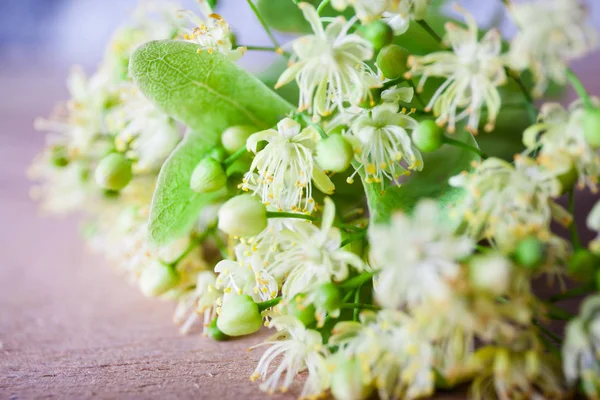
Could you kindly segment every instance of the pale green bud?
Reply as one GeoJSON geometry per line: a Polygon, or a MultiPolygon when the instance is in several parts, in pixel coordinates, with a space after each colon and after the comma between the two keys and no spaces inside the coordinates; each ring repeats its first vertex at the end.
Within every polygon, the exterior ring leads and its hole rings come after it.
{"type": "Polygon", "coordinates": [[[234,126],[227,129],[222,133],[221,140],[223,147],[231,154],[246,146],[246,141],[248,137],[257,131],[254,127],[250,126],[234,126]]]}
{"type": "Polygon", "coordinates": [[[385,46],[389,44],[393,41],[394,37],[394,33],[391,27],[387,24],[382,21],[377,20],[366,25],[361,26],[358,30],[360,36],[369,41],[373,46],[373,48],[376,52],[380,50],[385,46]]]}
{"type": "Polygon", "coordinates": [[[176,286],[179,282],[179,276],[177,272],[174,268],[159,261],[154,261],[143,270],[140,277],[139,284],[141,290],[143,294],[149,297],[159,296],[176,286]]]}
{"type": "Polygon", "coordinates": [[[228,153],[223,147],[214,147],[209,154],[209,157],[211,157],[219,162],[222,162],[226,160],[229,154],[228,153]]]}
{"type": "Polygon", "coordinates": [[[290,300],[285,309],[285,314],[293,316],[300,320],[305,326],[309,326],[313,325],[316,321],[315,314],[316,310],[314,305],[306,302],[306,295],[300,293],[290,300]]]}
{"type": "Polygon", "coordinates": [[[119,153],[111,153],[102,159],[97,166],[95,172],[95,179],[97,183],[101,188],[118,191],[124,188],[131,180],[133,176],[132,171],[131,162],[125,158],[123,154],[119,153]]]}
{"type": "Polygon", "coordinates": [[[219,217],[218,228],[232,236],[245,237],[257,235],[265,229],[267,225],[267,213],[265,205],[258,198],[248,194],[244,194],[232,198],[223,204],[218,213],[219,217]]]}
{"type": "Polygon", "coordinates": [[[443,144],[444,135],[442,129],[432,120],[423,120],[413,132],[412,137],[413,142],[418,149],[424,152],[432,152],[440,148],[443,144]]]}
{"type": "Polygon", "coordinates": [[[342,296],[340,291],[338,287],[332,283],[326,283],[316,288],[315,293],[314,304],[319,308],[321,308],[328,312],[332,312],[340,308],[342,304],[342,296]]]}
{"type": "Polygon", "coordinates": [[[497,295],[503,294],[508,288],[510,284],[512,268],[511,262],[503,256],[499,254],[483,254],[475,256],[470,260],[469,267],[469,277],[471,282],[475,288],[481,290],[497,295]]]}
{"type": "Polygon", "coordinates": [[[224,341],[228,339],[229,337],[220,330],[217,325],[217,318],[214,318],[211,322],[206,328],[206,332],[208,336],[215,340],[220,341],[224,341]]]}
{"type": "Polygon", "coordinates": [[[335,362],[331,380],[331,391],[334,397],[339,400],[360,400],[368,398],[372,391],[372,386],[367,382],[365,382],[365,376],[357,359],[349,359],[339,356],[334,358],[335,362]]]}
{"type": "Polygon", "coordinates": [[[64,167],[69,164],[68,151],[65,147],[61,146],[54,146],[51,150],[51,154],[50,158],[53,165],[57,167],[64,167]]]}
{"type": "Polygon", "coordinates": [[[583,120],[584,137],[591,147],[596,148],[600,148],[600,108],[594,107],[590,107],[585,110],[583,120]]]}
{"type": "Polygon", "coordinates": [[[217,326],[220,331],[226,335],[231,336],[239,336],[251,334],[259,330],[262,325],[262,317],[258,306],[250,296],[244,294],[240,295],[234,295],[228,297],[221,308],[217,321],[217,326]]]}
{"type": "Polygon", "coordinates": [[[199,193],[207,193],[216,191],[224,187],[227,182],[227,177],[220,163],[212,157],[206,157],[200,161],[200,162],[194,169],[190,182],[191,189],[199,193]]]}
{"type": "Polygon", "coordinates": [[[409,70],[408,65],[408,60],[410,53],[404,48],[395,44],[391,44],[384,47],[379,53],[377,57],[377,64],[385,77],[389,79],[395,79],[404,75],[409,70]]]}
{"type": "Polygon", "coordinates": [[[346,138],[338,134],[334,134],[318,142],[316,149],[316,160],[318,165],[324,170],[340,173],[346,170],[350,165],[354,156],[354,152],[351,144],[346,138]]]}
{"type": "Polygon", "coordinates": [[[536,269],[544,261],[544,245],[535,237],[531,236],[524,239],[519,242],[515,250],[515,258],[519,264],[528,269],[536,269]]]}

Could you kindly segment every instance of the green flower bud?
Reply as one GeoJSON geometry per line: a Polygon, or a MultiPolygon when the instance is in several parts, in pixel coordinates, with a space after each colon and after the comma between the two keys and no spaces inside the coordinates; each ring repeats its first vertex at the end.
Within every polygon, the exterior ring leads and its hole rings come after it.
{"type": "Polygon", "coordinates": [[[132,171],[131,162],[125,158],[123,154],[119,153],[111,153],[102,159],[97,166],[95,172],[95,179],[98,185],[102,188],[118,191],[126,187],[133,177],[132,171]]]}
{"type": "Polygon", "coordinates": [[[219,162],[223,162],[228,156],[229,155],[227,151],[222,147],[216,147],[211,150],[209,157],[213,158],[219,162]]]}
{"type": "Polygon", "coordinates": [[[354,152],[352,146],[348,140],[341,135],[335,134],[319,141],[316,147],[316,160],[318,165],[325,170],[340,173],[346,170],[350,165],[354,156],[354,152]]]}
{"type": "Polygon", "coordinates": [[[470,281],[475,288],[497,295],[503,294],[509,287],[511,278],[512,266],[509,260],[499,254],[483,254],[472,257],[469,264],[469,277],[470,281]]]}
{"type": "Polygon", "coordinates": [[[589,282],[596,277],[596,272],[600,264],[600,258],[586,249],[577,249],[574,253],[568,263],[568,271],[575,279],[585,282],[589,282]]]}
{"type": "Polygon", "coordinates": [[[220,163],[212,157],[206,157],[200,161],[200,162],[194,169],[190,182],[190,188],[196,192],[201,193],[207,193],[214,192],[224,187],[227,182],[227,177],[220,163]]]}
{"type": "Polygon", "coordinates": [[[360,400],[368,398],[372,391],[372,387],[369,383],[364,381],[366,377],[361,368],[360,364],[355,358],[351,359],[339,359],[335,362],[331,380],[331,391],[335,399],[346,400],[360,400]]]}
{"type": "Polygon", "coordinates": [[[219,220],[218,225],[219,229],[232,236],[244,237],[257,235],[265,229],[267,225],[267,214],[266,207],[258,198],[248,194],[244,194],[232,198],[223,204],[218,212],[219,220]]]}
{"type": "Polygon", "coordinates": [[[586,108],[583,118],[583,122],[584,136],[589,145],[594,148],[600,148],[600,108],[594,107],[586,108]]]}
{"type": "Polygon", "coordinates": [[[562,193],[566,193],[570,191],[574,186],[577,182],[579,177],[578,172],[572,162],[571,167],[565,172],[558,176],[557,178],[561,184],[562,193]]]}
{"type": "Polygon", "coordinates": [[[518,243],[514,254],[517,262],[521,265],[529,269],[536,269],[542,262],[544,258],[544,246],[537,238],[533,237],[529,237],[522,240],[518,243]]]}
{"type": "Polygon", "coordinates": [[[154,297],[159,296],[176,286],[179,282],[179,276],[176,270],[172,266],[166,265],[159,261],[154,261],[143,270],[140,277],[139,284],[141,290],[143,294],[149,297],[154,297]]]}
{"type": "Polygon", "coordinates": [[[218,328],[217,323],[218,318],[214,318],[211,322],[206,329],[207,335],[213,339],[219,341],[224,341],[226,340],[230,338],[225,334],[218,328]]]}
{"type": "Polygon", "coordinates": [[[404,48],[394,44],[383,47],[377,57],[377,64],[385,77],[389,79],[395,79],[404,75],[409,69],[407,64],[410,53],[404,48]]]}
{"type": "Polygon", "coordinates": [[[416,130],[413,131],[412,136],[413,142],[417,148],[424,152],[432,152],[438,150],[443,144],[443,140],[444,136],[443,131],[433,120],[422,120],[419,124],[416,130]]]}
{"type": "Polygon", "coordinates": [[[59,167],[64,167],[69,164],[68,151],[65,147],[61,146],[54,146],[51,150],[50,160],[54,166],[59,167]]]}
{"type": "Polygon", "coordinates": [[[315,292],[314,304],[319,308],[321,308],[328,312],[332,312],[340,308],[342,304],[342,295],[338,287],[332,283],[327,283],[318,287],[315,292]]]}
{"type": "Polygon", "coordinates": [[[293,316],[300,320],[306,327],[313,325],[316,321],[315,314],[316,310],[313,304],[306,304],[305,300],[306,296],[303,294],[297,294],[287,305],[285,314],[293,316]]]}
{"type": "Polygon", "coordinates": [[[377,52],[387,45],[391,43],[394,38],[394,34],[392,28],[387,24],[382,21],[378,20],[362,26],[358,29],[360,36],[367,40],[372,44],[375,51],[377,52]]]}
{"type": "Polygon", "coordinates": [[[219,316],[217,320],[217,326],[220,331],[229,336],[239,336],[251,334],[259,330],[262,325],[262,318],[258,306],[250,296],[244,294],[240,295],[233,295],[226,300],[221,308],[219,316]]]}
{"type": "Polygon", "coordinates": [[[222,133],[221,140],[223,147],[231,154],[246,146],[246,142],[249,136],[258,131],[254,127],[250,126],[234,126],[227,129],[222,133]]]}

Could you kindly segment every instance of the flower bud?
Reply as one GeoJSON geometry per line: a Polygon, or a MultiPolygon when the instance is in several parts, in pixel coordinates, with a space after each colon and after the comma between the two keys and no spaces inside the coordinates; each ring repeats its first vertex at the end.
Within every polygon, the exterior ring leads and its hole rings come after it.
{"type": "Polygon", "coordinates": [[[209,156],[219,162],[223,162],[228,156],[229,155],[227,151],[222,147],[214,147],[209,154],[209,156]]]}
{"type": "Polygon", "coordinates": [[[533,237],[529,237],[520,241],[517,245],[515,252],[515,258],[518,263],[523,266],[529,269],[534,269],[538,267],[542,262],[544,257],[544,246],[537,238],[533,237]]]}
{"type": "Polygon", "coordinates": [[[205,157],[194,169],[190,182],[191,189],[199,193],[208,193],[216,191],[224,187],[227,182],[227,177],[220,163],[212,157],[205,157]]]}
{"type": "Polygon", "coordinates": [[[344,171],[349,167],[354,155],[354,152],[351,144],[346,138],[339,134],[335,134],[319,141],[316,147],[316,160],[318,165],[325,170],[339,173],[344,171]]]}
{"type": "Polygon", "coordinates": [[[361,26],[358,31],[359,35],[371,43],[375,52],[377,52],[387,45],[391,43],[394,38],[394,34],[392,28],[388,25],[382,21],[378,20],[372,22],[367,25],[361,26]]]}
{"type": "Polygon", "coordinates": [[[266,207],[258,198],[248,194],[244,194],[232,198],[223,204],[218,213],[219,217],[218,227],[227,234],[234,236],[244,237],[257,235],[265,229],[267,225],[267,214],[266,207]]]}
{"type": "Polygon", "coordinates": [[[395,79],[405,74],[409,70],[408,65],[409,52],[404,48],[394,44],[390,44],[381,49],[377,57],[377,64],[385,77],[389,79],[395,79]]]}
{"type": "Polygon", "coordinates": [[[432,152],[440,148],[443,144],[443,140],[444,136],[443,131],[433,120],[423,120],[413,132],[412,137],[413,142],[418,149],[424,152],[432,152]]]}
{"type": "Polygon", "coordinates": [[[469,277],[471,282],[475,288],[497,295],[504,293],[508,288],[510,284],[512,265],[506,258],[499,254],[485,254],[474,256],[469,263],[469,277]]]}
{"type": "Polygon", "coordinates": [[[224,341],[228,339],[229,337],[225,334],[218,328],[217,323],[218,318],[214,318],[211,322],[206,328],[206,332],[208,336],[215,340],[220,341],[224,341]]]}
{"type": "Polygon", "coordinates": [[[357,359],[349,359],[339,356],[334,358],[335,362],[331,380],[331,391],[334,397],[339,400],[360,400],[368,398],[372,391],[372,387],[369,383],[365,381],[366,376],[362,373],[361,367],[357,359]]]}
{"type": "Polygon", "coordinates": [[[54,166],[59,167],[64,167],[69,164],[68,151],[65,147],[61,146],[54,146],[51,150],[50,160],[54,166]]]}
{"type": "Polygon", "coordinates": [[[249,126],[234,126],[227,129],[222,133],[221,140],[222,144],[226,151],[232,154],[242,148],[246,146],[246,141],[250,135],[256,132],[256,128],[249,126]]]}
{"type": "Polygon", "coordinates": [[[124,188],[131,180],[133,176],[131,162],[124,157],[121,153],[111,153],[102,159],[97,166],[95,172],[95,179],[100,188],[118,191],[124,188]]]}
{"type": "Polygon", "coordinates": [[[584,132],[584,137],[588,143],[592,148],[600,148],[600,108],[594,107],[590,107],[585,110],[582,123],[584,132]]]}
{"type": "Polygon", "coordinates": [[[303,294],[297,294],[287,305],[285,314],[293,316],[300,320],[306,327],[313,325],[316,321],[315,314],[316,310],[313,304],[307,304],[305,300],[306,296],[303,294]]]}
{"type": "Polygon", "coordinates": [[[577,249],[574,253],[568,263],[568,272],[575,278],[584,282],[589,282],[595,279],[595,275],[600,261],[600,257],[595,255],[586,249],[577,249]]]}
{"type": "Polygon", "coordinates": [[[561,185],[561,189],[563,194],[568,192],[573,189],[574,186],[577,182],[579,177],[578,172],[574,164],[570,162],[571,166],[567,171],[557,176],[557,178],[561,185]]]}
{"type": "Polygon", "coordinates": [[[337,286],[332,283],[327,283],[320,286],[315,290],[315,294],[314,303],[317,307],[323,309],[328,312],[332,312],[339,309],[342,304],[342,296],[340,291],[337,286]]]}
{"type": "Polygon", "coordinates": [[[241,295],[234,295],[228,297],[221,308],[219,316],[216,323],[219,330],[229,336],[239,336],[251,334],[257,331],[261,328],[263,320],[258,306],[250,296],[243,294],[241,295]]]}
{"type": "Polygon", "coordinates": [[[159,261],[154,261],[143,270],[140,277],[139,284],[141,290],[144,295],[150,297],[160,296],[177,285],[179,282],[179,276],[176,270],[172,266],[166,265],[159,261]]]}

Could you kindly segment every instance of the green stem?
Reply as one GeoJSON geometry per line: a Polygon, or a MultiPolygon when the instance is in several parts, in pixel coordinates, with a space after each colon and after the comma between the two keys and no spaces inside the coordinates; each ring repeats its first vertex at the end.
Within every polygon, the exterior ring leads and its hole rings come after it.
{"type": "Polygon", "coordinates": [[[280,297],[276,297],[276,298],[269,300],[257,303],[260,312],[264,311],[268,309],[277,305],[283,299],[280,297]]]}
{"type": "Polygon", "coordinates": [[[363,303],[347,303],[341,305],[341,308],[346,309],[352,309],[356,308],[359,309],[380,310],[380,307],[379,307],[375,305],[363,303]]]}
{"type": "Polygon", "coordinates": [[[567,321],[575,317],[573,314],[563,309],[552,304],[545,304],[548,308],[548,315],[551,319],[556,320],[563,321],[567,321]]]}
{"type": "Polygon", "coordinates": [[[223,259],[227,259],[229,256],[227,249],[219,233],[215,231],[214,235],[213,236],[216,245],[223,259]]]}
{"type": "MultiPolygon", "coordinates": [[[[281,47],[278,43],[276,39],[268,26],[262,17],[259,11],[256,6],[252,0],[247,0],[247,2],[266,32],[270,39],[274,47],[278,49],[281,49],[281,47]]],[[[284,50],[279,50],[282,51],[284,50]]]]}
{"type": "Polygon", "coordinates": [[[468,150],[475,153],[484,159],[488,158],[487,154],[475,147],[467,144],[461,141],[444,136],[443,141],[443,143],[449,144],[450,145],[468,150]]]}
{"type": "Polygon", "coordinates": [[[317,9],[317,14],[320,16],[323,10],[330,2],[330,0],[322,0],[317,9]]]}
{"type": "Polygon", "coordinates": [[[316,218],[310,215],[306,214],[290,212],[267,211],[267,218],[295,218],[299,219],[308,220],[314,222],[318,221],[316,218]]]}
{"type": "Polygon", "coordinates": [[[297,112],[293,114],[295,115],[293,116],[298,116],[302,118],[305,122],[308,125],[314,128],[320,135],[323,139],[328,137],[328,136],[321,126],[320,126],[313,121],[311,117],[302,112],[297,112]]]}
{"type": "Polygon", "coordinates": [[[374,274],[370,272],[366,272],[354,277],[340,284],[339,287],[345,289],[351,289],[356,288],[361,286],[365,283],[373,278],[374,274]]]}
{"type": "Polygon", "coordinates": [[[582,99],[587,107],[593,107],[593,103],[589,94],[583,84],[577,76],[572,69],[568,68],[567,71],[567,77],[571,85],[576,92],[578,96],[582,99]]]}
{"type": "Polygon", "coordinates": [[[555,345],[560,345],[563,339],[551,331],[542,324],[536,320],[533,320],[533,324],[543,333],[552,339],[555,343],[555,345]]]}
{"type": "Polygon", "coordinates": [[[222,163],[225,168],[231,165],[245,154],[246,154],[247,150],[245,146],[238,150],[233,154],[226,159],[222,163]]]}
{"type": "Polygon", "coordinates": [[[548,298],[548,302],[552,303],[570,299],[573,298],[582,296],[595,291],[593,285],[584,285],[566,291],[561,293],[556,294],[548,298]]]}
{"type": "Polygon", "coordinates": [[[366,234],[366,230],[364,230],[362,231],[352,235],[341,242],[340,247],[341,248],[342,248],[351,243],[357,240],[359,240],[363,238],[366,234]]]}
{"type": "Polygon", "coordinates": [[[288,52],[284,51],[281,47],[261,46],[247,45],[242,46],[244,47],[248,50],[255,51],[263,51],[274,52],[278,54],[283,55],[287,57],[289,57],[292,55],[288,52]]]}
{"type": "Polygon", "coordinates": [[[443,40],[428,23],[424,20],[418,20],[417,23],[426,31],[441,45],[443,41],[443,40]]]}
{"type": "MultiPolygon", "coordinates": [[[[361,285],[357,287],[355,292],[354,299],[354,303],[356,304],[360,304],[360,294],[362,286],[362,283],[361,285]]],[[[353,311],[353,319],[354,321],[358,321],[359,313],[359,308],[355,308],[353,311]]]]}
{"type": "Polygon", "coordinates": [[[425,104],[420,95],[414,82],[413,83],[411,79],[407,80],[408,84],[413,88],[415,97],[423,108],[425,109],[427,105],[425,104]]]}
{"type": "Polygon", "coordinates": [[[188,255],[199,245],[210,235],[214,234],[215,228],[213,227],[209,228],[197,237],[192,239],[185,250],[173,261],[169,263],[165,263],[165,265],[168,265],[174,268],[188,255]]]}
{"type": "Polygon", "coordinates": [[[534,101],[529,91],[518,74],[514,73],[507,68],[505,68],[507,75],[513,79],[521,91],[525,98],[527,102],[531,105],[533,105],[534,101]]]}
{"type": "Polygon", "coordinates": [[[573,188],[569,193],[569,213],[573,216],[573,220],[570,225],[569,228],[572,243],[575,249],[583,248],[577,231],[577,227],[574,221],[575,205],[575,189],[573,188]]]}

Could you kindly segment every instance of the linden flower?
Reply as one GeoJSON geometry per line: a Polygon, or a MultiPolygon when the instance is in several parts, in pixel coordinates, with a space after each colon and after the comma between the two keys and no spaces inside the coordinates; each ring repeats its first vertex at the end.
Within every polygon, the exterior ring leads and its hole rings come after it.
{"type": "MultiPolygon", "coordinates": [[[[411,117],[399,112],[398,104],[386,102],[357,117],[350,126],[351,138],[354,138],[356,155],[357,159],[365,170],[367,183],[375,182],[383,185],[386,178],[397,183],[401,176],[409,174],[409,170],[423,170],[423,160],[420,152],[412,143],[408,132],[417,128],[418,122],[411,117]],[[405,161],[406,169],[401,165],[401,161],[405,161]]],[[[357,172],[356,170],[348,180],[350,183],[357,172]]]]}
{"type": "Polygon", "coordinates": [[[441,51],[422,56],[411,56],[408,62],[411,69],[406,74],[407,79],[416,76],[421,76],[418,88],[420,92],[429,77],[448,78],[436,91],[426,109],[433,110],[440,125],[448,124],[448,132],[454,132],[457,122],[467,118],[467,129],[473,133],[477,132],[483,107],[487,108],[487,118],[486,131],[492,131],[501,106],[501,98],[497,87],[505,83],[507,79],[501,55],[501,34],[496,30],[489,30],[482,39],[478,42],[478,28],[474,18],[457,6],[457,10],[463,14],[467,25],[467,29],[450,22],[445,25],[447,34],[446,39],[453,51],[441,51]]]}
{"type": "Polygon", "coordinates": [[[272,203],[281,210],[311,212],[314,207],[314,201],[312,197],[312,181],[323,193],[330,194],[334,191],[334,185],[325,173],[314,163],[313,154],[319,137],[313,128],[307,128],[301,131],[301,125],[288,117],[278,123],[277,130],[271,129],[253,134],[247,139],[247,149],[256,153],[249,172],[245,175],[241,188],[246,191],[250,189],[261,196],[262,201],[268,205],[272,203]],[[257,146],[260,141],[269,142],[263,150],[258,151],[257,146]]]}
{"type": "Polygon", "coordinates": [[[194,42],[199,45],[197,52],[206,51],[210,54],[216,51],[221,53],[231,60],[236,61],[246,52],[246,47],[239,47],[233,50],[233,45],[231,40],[232,34],[229,24],[218,14],[213,13],[206,1],[202,0],[199,3],[202,13],[208,17],[204,20],[188,10],[182,11],[181,15],[186,17],[195,27],[192,29],[184,29],[183,39],[194,42]]]}
{"type": "Polygon", "coordinates": [[[338,322],[334,328],[329,344],[339,346],[341,351],[350,356],[356,357],[362,368],[365,382],[373,381],[381,399],[415,399],[432,395],[434,390],[433,353],[431,343],[419,332],[410,316],[396,310],[383,310],[377,313],[371,312],[363,312],[360,316],[360,322],[338,322]]]}
{"type": "Polygon", "coordinates": [[[460,206],[459,212],[466,222],[469,234],[476,239],[487,239],[509,251],[523,237],[532,234],[537,234],[543,239],[548,239],[550,233],[549,226],[553,217],[563,224],[568,224],[572,218],[567,212],[550,199],[561,194],[561,186],[554,174],[541,167],[528,157],[516,156],[514,166],[507,162],[493,157],[475,165],[474,169],[469,173],[465,172],[449,179],[452,186],[465,188],[468,194],[460,206]]]}
{"type": "Polygon", "coordinates": [[[389,6],[390,0],[332,0],[331,5],[338,11],[343,11],[349,6],[353,8],[359,20],[364,24],[368,24],[380,18],[383,13],[389,6]]]}
{"type": "Polygon", "coordinates": [[[187,334],[194,325],[201,320],[205,330],[208,325],[215,316],[216,312],[214,305],[218,298],[223,294],[215,288],[216,275],[210,271],[203,271],[198,273],[195,288],[183,293],[178,300],[178,304],[175,311],[173,319],[176,324],[181,325],[180,330],[181,334],[187,334]]]}
{"type": "Polygon", "coordinates": [[[420,20],[424,19],[427,10],[431,3],[431,0],[390,0],[388,6],[383,14],[382,20],[388,24],[393,30],[395,35],[401,35],[407,31],[412,20],[420,20]]]}
{"type": "Polygon", "coordinates": [[[269,322],[269,327],[274,327],[279,331],[264,342],[250,348],[253,349],[265,345],[270,347],[262,356],[250,380],[260,379],[264,381],[260,386],[261,390],[273,393],[278,388],[283,392],[287,391],[297,374],[306,369],[308,373],[300,398],[322,394],[329,386],[329,373],[326,362],[329,352],[323,344],[321,334],[317,331],[305,328],[299,320],[290,316],[279,316],[274,318],[269,322]],[[276,369],[269,374],[269,367],[280,355],[282,357],[276,369]]]}
{"type": "Polygon", "coordinates": [[[341,232],[333,226],[335,215],[335,205],[331,199],[325,197],[325,206],[320,229],[311,223],[297,224],[295,231],[282,231],[280,234],[284,247],[275,255],[274,260],[266,269],[275,277],[286,277],[282,289],[282,293],[285,298],[291,300],[296,294],[308,291],[316,286],[333,281],[342,281],[349,276],[349,266],[358,271],[363,270],[363,263],[360,257],[349,251],[340,248],[342,240],[341,232]]]}
{"type": "Polygon", "coordinates": [[[600,254],[600,201],[595,204],[593,208],[588,215],[586,222],[589,229],[598,233],[598,234],[589,244],[590,249],[595,253],[600,254]]]}
{"type": "Polygon", "coordinates": [[[599,316],[600,304],[600,296],[597,295],[587,298],[581,307],[581,311],[579,316],[569,322],[566,328],[566,335],[564,344],[562,349],[563,363],[563,370],[568,383],[573,386],[581,379],[583,389],[589,398],[598,398],[600,395],[600,320],[599,316]]]}
{"type": "Polygon", "coordinates": [[[314,34],[302,37],[293,42],[294,54],[291,59],[289,68],[281,76],[274,87],[278,88],[296,79],[300,92],[299,110],[309,110],[315,114],[327,116],[337,109],[344,110],[344,101],[356,106],[371,96],[369,89],[381,86],[381,82],[370,67],[365,63],[373,57],[372,45],[366,40],[355,34],[348,34],[348,30],[355,24],[353,20],[347,22],[343,17],[336,18],[323,29],[322,23],[314,7],[307,3],[300,3],[300,7],[306,19],[312,27],[314,34]]]}
{"type": "Polygon", "coordinates": [[[453,229],[444,224],[440,224],[440,212],[436,202],[425,200],[417,205],[412,218],[402,213],[393,214],[390,225],[383,224],[373,225],[369,228],[370,256],[372,266],[380,271],[374,282],[375,298],[381,305],[391,308],[399,308],[406,305],[413,306],[429,299],[443,301],[451,295],[450,283],[458,276],[460,268],[458,261],[472,253],[474,245],[473,241],[466,237],[454,236],[453,229]]]}
{"type": "Polygon", "coordinates": [[[118,150],[122,152],[127,151],[128,158],[135,160],[133,167],[135,173],[143,173],[159,170],[166,159],[171,153],[179,142],[181,137],[179,129],[174,120],[159,110],[132,84],[122,89],[121,96],[121,104],[107,117],[107,122],[111,131],[118,132],[115,142],[118,150]]]}
{"type": "Polygon", "coordinates": [[[214,271],[219,274],[215,283],[216,288],[223,291],[226,295],[234,291],[236,295],[245,294],[250,295],[257,301],[263,301],[271,299],[277,296],[278,290],[278,283],[268,272],[264,270],[263,263],[258,256],[253,256],[249,261],[239,260],[241,261],[222,260],[215,266],[214,271]]]}
{"type": "Polygon", "coordinates": [[[547,103],[542,106],[538,123],[528,128],[523,134],[523,141],[531,153],[537,152],[539,163],[558,176],[566,173],[573,168],[578,172],[578,183],[581,188],[587,185],[593,192],[597,191],[597,186],[600,175],[600,157],[584,137],[583,119],[585,111],[584,105],[579,101],[575,101],[568,110],[558,103],[547,103]]]}
{"type": "Polygon", "coordinates": [[[535,96],[541,96],[547,88],[550,79],[562,84],[566,84],[567,76],[567,69],[569,61],[583,57],[597,45],[597,34],[592,26],[587,23],[588,15],[588,10],[577,1],[569,0],[536,0],[528,2],[511,2],[509,10],[520,30],[516,37],[512,41],[509,54],[511,67],[520,70],[529,68],[532,72],[536,81],[534,92],[535,96]]]}

